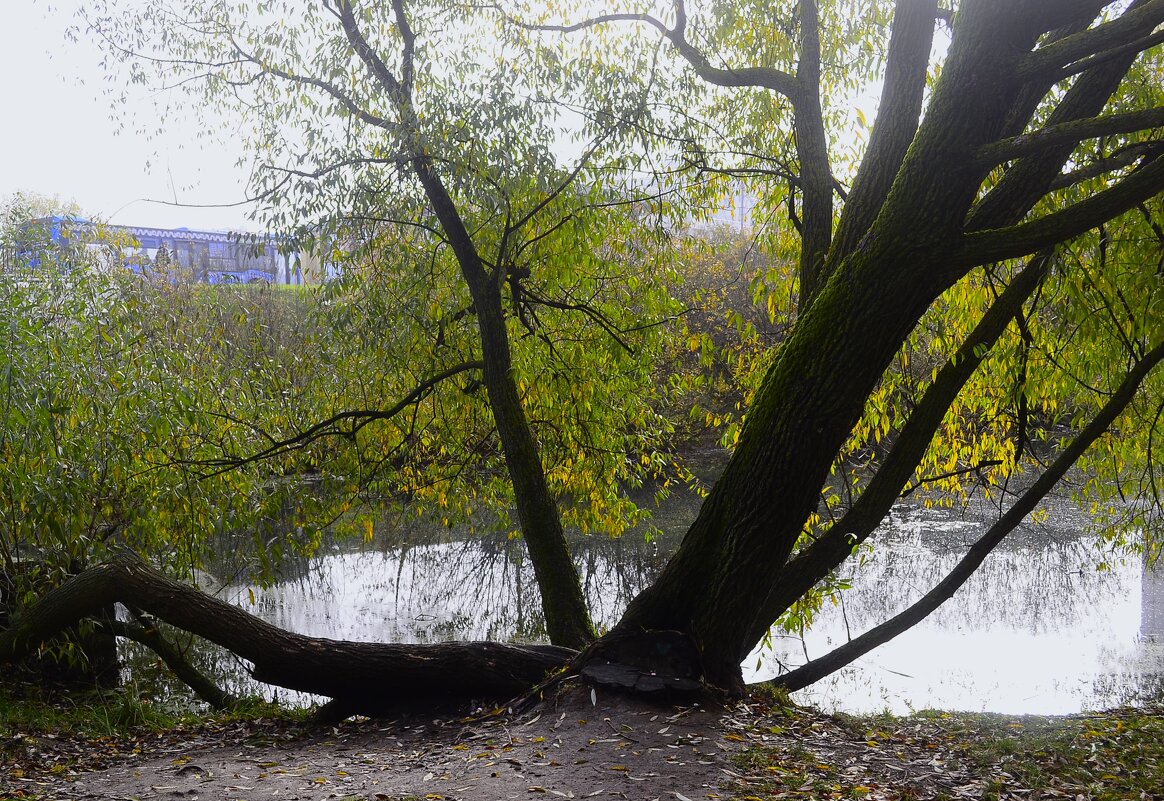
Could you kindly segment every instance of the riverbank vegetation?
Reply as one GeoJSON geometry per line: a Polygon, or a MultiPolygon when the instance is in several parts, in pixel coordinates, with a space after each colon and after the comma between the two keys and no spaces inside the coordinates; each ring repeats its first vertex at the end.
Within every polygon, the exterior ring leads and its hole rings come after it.
{"type": "Polygon", "coordinates": [[[1164,728],[1164,709],[1122,709],[1065,716],[1009,715],[924,710],[909,716],[825,716],[802,710],[786,709],[782,716],[744,727],[751,746],[734,759],[740,774],[731,785],[731,797],[740,801],[785,798],[920,799],[1086,798],[1113,801],[1156,797],[1164,779],[1164,749],[1159,738],[1164,728]]]}

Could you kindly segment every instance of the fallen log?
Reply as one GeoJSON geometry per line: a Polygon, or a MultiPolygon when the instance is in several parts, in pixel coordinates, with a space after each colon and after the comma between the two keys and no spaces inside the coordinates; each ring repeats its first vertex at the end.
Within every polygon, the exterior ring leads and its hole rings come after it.
{"type": "Polygon", "coordinates": [[[251,663],[250,674],[261,682],[336,699],[346,711],[376,713],[421,703],[509,699],[531,688],[553,670],[569,663],[577,652],[553,645],[520,645],[490,642],[452,642],[414,645],[346,641],[305,636],[281,629],[234,605],[170,579],[136,555],[125,552],[80,573],[46,594],[12,620],[12,626],[0,633],[0,662],[16,662],[71,624],[116,601],[145,612],[173,626],[212,641],[251,663]]]}

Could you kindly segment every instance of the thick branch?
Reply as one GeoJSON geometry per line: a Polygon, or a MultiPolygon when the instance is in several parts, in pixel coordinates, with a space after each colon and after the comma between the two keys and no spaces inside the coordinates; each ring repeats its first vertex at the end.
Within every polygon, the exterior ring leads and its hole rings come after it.
{"type": "Polygon", "coordinates": [[[892,447],[865,489],[849,510],[813,544],[790,559],[775,576],[770,592],[758,611],[750,642],[758,641],[779,616],[848,557],[856,546],[868,539],[896,501],[929,446],[949,407],[1046,274],[1051,254],[1039,254],[1023,268],[993,303],[957,351],[939,371],[902,428],[892,447]]]}
{"type": "Polygon", "coordinates": [[[1164,106],[1155,108],[1078,120],[1056,125],[1052,125],[1033,132],[994,142],[981,148],[975,158],[981,167],[988,169],[1005,162],[1038,152],[1046,148],[1061,145],[1074,145],[1086,139],[1129,133],[1164,126],[1164,106]]]}
{"type": "Polygon", "coordinates": [[[211,679],[197,669],[176,646],[164,637],[156,627],[116,620],[101,622],[100,627],[107,630],[110,634],[132,640],[151,649],[158,657],[162,659],[179,680],[185,684],[202,700],[216,710],[228,709],[239,703],[237,699],[217,686],[211,679]]]}
{"type": "MultiPolygon", "coordinates": [[[[336,6],[341,24],[349,42],[374,79],[389,93],[394,104],[400,110],[410,107],[411,98],[407,91],[409,87],[401,83],[375,50],[368,42],[360,29],[350,0],[338,0],[336,6]]],[[[412,50],[411,31],[404,16],[402,6],[397,2],[393,2],[393,10],[400,15],[397,24],[405,41],[405,56],[410,57],[412,50]]],[[[410,72],[411,66],[406,64],[406,70],[410,72]]]]}
{"type": "Polygon", "coordinates": [[[402,66],[402,73],[400,91],[405,97],[411,97],[413,88],[415,72],[415,49],[416,37],[403,6],[403,0],[392,0],[392,8],[403,43],[402,66]]]}
{"type": "Polygon", "coordinates": [[[1164,157],[1156,157],[1145,166],[1140,168],[1114,186],[1062,210],[1032,221],[1005,228],[974,232],[964,235],[959,251],[954,260],[959,270],[971,266],[1021,257],[1044,248],[1063,242],[1087,232],[1133,208],[1164,190],[1164,157]]]}
{"type": "MultiPolygon", "coordinates": [[[[965,222],[965,230],[974,231],[1013,225],[1023,218],[1050,189],[1077,145],[1074,141],[1046,147],[1020,160],[1008,168],[1001,179],[970,211],[965,222]]],[[[1097,117],[1120,86],[1133,56],[1108,61],[1091,69],[1077,78],[1045,123],[1049,128],[1097,117]]],[[[1022,129],[1007,129],[1006,134],[1018,136],[1022,129]]]]}
{"type": "Polygon", "coordinates": [[[815,0],[800,0],[799,9],[801,36],[801,49],[796,78],[800,89],[799,96],[794,102],[795,113],[794,120],[797,153],[800,164],[799,183],[802,191],[799,313],[803,314],[814,300],[827,279],[824,262],[832,240],[833,224],[833,180],[820,95],[821,77],[821,51],[819,11],[815,0]]]}
{"type": "Polygon", "coordinates": [[[916,131],[920,117],[937,11],[937,0],[898,0],[891,32],[887,64],[878,112],[870,140],[848,198],[832,245],[834,253],[845,253],[851,249],[871,224],[886,196],[916,131]]]}
{"type": "Polygon", "coordinates": [[[138,608],[178,628],[210,640],[252,663],[251,673],[256,680],[291,689],[349,701],[359,710],[375,712],[424,700],[463,701],[480,698],[511,698],[537,683],[549,671],[569,662],[576,653],[570,649],[541,645],[521,646],[487,642],[415,645],[341,641],[306,636],[279,629],[236,606],[169,579],[135,555],[126,552],[85,571],[46,594],[0,634],[0,662],[19,660],[57,632],[102,607],[117,602],[138,608]]]}
{"type": "Polygon", "coordinates": [[[790,691],[800,689],[841,668],[918,623],[954,594],[973,574],[995,547],[1034,510],[1037,505],[1095,440],[1106,433],[1114,421],[1133,399],[1140,385],[1164,357],[1164,343],[1160,343],[1133,367],[1099,412],[1032,485],[983,535],[943,580],[916,602],[899,614],[829,653],[774,679],[773,683],[790,691]]]}
{"type": "Polygon", "coordinates": [[[1147,0],[1147,2],[1137,3],[1115,19],[1065,38],[1034,51],[1021,62],[1018,68],[1019,77],[1024,80],[1034,79],[1045,73],[1055,73],[1070,63],[1109,49],[1119,48],[1152,32],[1155,27],[1164,21],[1164,0],[1147,0]]]}
{"type": "Polygon", "coordinates": [[[1057,82],[1111,60],[1123,57],[1130,54],[1135,55],[1150,49],[1164,42],[1164,29],[1123,45],[1100,52],[1065,67],[1052,79],[1057,82]]]}
{"type": "MultiPolygon", "coordinates": [[[[1051,78],[1046,78],[1041,81],[1030,81],[1025,84],[1016,98],[1008,115],[1005,124],[999,132],[1000,138],[1018,135],[1027,128],[1040,105],[1050,89],[1057,81],[1051,78]]],[[[1069,20],[1045,36],[1041,46],[1045,46],[1087,29],[1094,16],[1093,11],[1069,20]]]]}

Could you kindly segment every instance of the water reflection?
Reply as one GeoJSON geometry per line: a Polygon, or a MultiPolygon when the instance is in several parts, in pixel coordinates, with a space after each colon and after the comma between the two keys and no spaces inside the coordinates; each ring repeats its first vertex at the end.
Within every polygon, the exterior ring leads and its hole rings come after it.
{"type": "MultiPolygon", "coordinates": [[[[958,593],[921,624],[797,696],[827,709],[906,712],[927,707],[1017,713],[1060,713],[1146,702],[1160,698],[1164,664],[1159,646],[1144,636],[1141,619],[1152,609],[1164,609],[1164,581],[1157,572],[1146,572],[1138,559],[1107,556],[1109,570],[1094,569],[1101,556],[1096,540],[1080,536],[1072,511],[1063,509],[1042,526],[1026,525],[996,551],[958,593]]],[[[763,678],[777,673],[780,664],[795,665],[824,652],[906,607],[944,575],[981,530],[981,521],[944,511],[896,509],[876,550],[852,577],[854,586],[838,606],[827,608],[804,640],[783,638],[752,655],[750,666],[763,662],[754,675],[763,678]]]]}
{"type": "Polygon", "coordinates": [[[1158,559],[1150,565],[1145,554],[1142,573],[1140,635],[1142,642],[1146,644],[1164,644],[1164,559],[1158,559]]]}
{"type": "MultiPolygon", "coordinates": [[[[846,711],[904,711],[929,707],[1007,712],[1062,713],[1164,698],[1164,566],[1149,569],[1137,559],[1109,559],[1109,570],[1094,569],[1100,555],[1094,540],[1080,536],[1078,514],[1068,507],[1051,510],[1050,524],[1024,526],[999,548],[956,596],[917,627],[797,696],[799,700],[846,711]]],[[[453,539],[445,532],[420,542],[385,541],[361,550],[340,550],[287,565],[284,579],[268,589],[237,581],[218,588],[218,593],[280,626],[310,635],[357,640],[419,642],[453,639],[540,640],[545,634],[534,576],[522,542],[499,537],[453,539]]],[[[827,606],[804,639],[781,636],[745,661],[745,677],[757,681],[816,656],[901,610],[943,577],[981,531],[988,508],[971,513],[901,507],[894,512],[860,569],[846,568],[855,586],[834,606],[827,606]]],[[[573,544],[577,564],[597,626],[612,626],[631,597],[653,579],[678,541],[677,534],[647,544],[640,535],[621,539],[581,538],[573,544]]],[[[237,660],[220,654],[206,657],[217,671],[233,676],[227,683],[252,692],[237,660]]],[[[693,503],[671,517],[675,531],[681,532],[693,503]]]]}
{"type": "MultiPolygon", "coordinates": [[[[490,537],[339,552],[309,561],[303,574],[265,589],[245,584],[229,585],[221,594],[281,627],[310,635],[341,639],[419,643],[452,639],[518,641],[543,641],[544,623],[531,563],[521,541],[490,537]]],[[[588,538],[574,543],[577,567],[597,626],[611,626],[633,595],[642,589],[662,567],[665,557],[657,544],[637,540],[588,538]]]]}

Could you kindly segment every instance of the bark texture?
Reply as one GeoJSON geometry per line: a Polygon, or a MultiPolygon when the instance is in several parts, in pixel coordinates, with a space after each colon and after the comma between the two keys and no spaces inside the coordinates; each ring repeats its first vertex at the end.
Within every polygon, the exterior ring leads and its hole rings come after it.
{"type": "MultiPolygon", "coordinates": [[[[960,5],[949,53],[920,124],[911,136],[908,130],[924,75],[918,56],[928,37],[918,19],[904,19],[894,32],[899,51],[892,77],[883,104],[902,108],[903,119],[878,120],[877,154],[894,168],[888,175],[881,164],[864,166],[839,222],[842,237],[831,247],[819,274],[822,282],[768,372],[750,409],[734,454],[676,554],[657,581],[634,600],[615,630],[620,635],[672,629],[688,634],[697,649],[704,679],[735,694],[742,690],[739,664],[771,624],[785,594],[773,581],[796,583],[796,573],[780,574],[819,499],[830,468],[887,366],[920,318],[940,294],[983,263],[1025,256],[1094,228],[1164,189],[1164,161],[1152,158],[1108,189],[1042,219],[1020,223],[1051,187],[1074,147],[1051,136],[1047,147],[1016,161],[985,197],[982,189],[991,165],[975,156],[1017,132],[1049,88],[1045,74],[1023,69],[1041,54],[1041,42],[1072,37],[1056,29],[1098,9],[1095,4],[1013,3],[1002,0],[968,0],[960,5]]],[[[1080,72],[1049,124],[1059,125],[1097,114],[1117,88],[1135,53],[1124,53],[1080,72]]],[[[1131,15],[1159,4],[1133,3],[1131,15]]],[[[1149,32],[1157,19],[1141,19],[1149,32]]],[[[806,239],[805,250],[821,249],[806,239]]]]}
{"type": "Polygon", "coordinates": [[[12,627],[0,633],[0,662],[15,662],[76,620],[108,604],[123,602],[170,624],[221,645],[252,664],[251,673],[258,681],[340,700],[348,712],[380,713],[396,707],[430,703],[512,698],[541,681],[547,673],[570,662],[577,652],[548,644],[524,646],[487,642],[455,642],[417,645],[356,642],[310,637],[284,631],[226,602],[169,579],[135,555],[126,553],[89,569],[56,588],[14,620],[12,627]]]}

